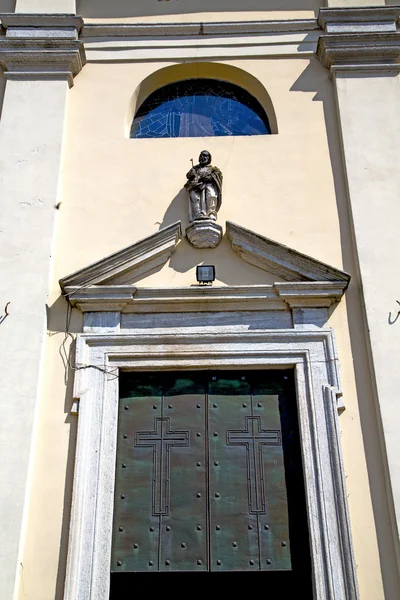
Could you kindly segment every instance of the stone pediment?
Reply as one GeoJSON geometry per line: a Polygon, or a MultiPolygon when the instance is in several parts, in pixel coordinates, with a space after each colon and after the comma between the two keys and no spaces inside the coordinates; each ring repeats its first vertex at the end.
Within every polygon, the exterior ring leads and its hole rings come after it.
{"type": "Polygon", "coordinates": [[[239,254],[242,259],[251,264],[277,276],[286,281],[318,281],[341,282],[347,286],[350,280],[350,275],[279,243],[255,233],[229,221],[226,224],[226,232],[234,250],[239,254]]]}
{"type": "Polygon", "coordinates": [[[67,288],[76,287],[120,285],[132,282],[166,263],[174,251],[181,237],[181,223],[177,222],[136,243],[102,259],[60,280],[61,289],[65,292],[67,288]]]}
{"type": "Polygon", "coordinates": [[[213,311],[282,309],[304,307],[327,307],[340,300],[350,280],[350,276],[346,273],[279,243],[262,236],[231,222],[226,223],[226,232],[233,248],[243,260],[269,273],[276,275],[279,281],[272,285],[206,286],[194,286],[182,288],[155,288],[137,287],[135,282],[161,267],[168,261],[181,239],[181,223],[177,222],[138,242],[90,265],[60,280],[60,287],[70,303],[85,312],[102,311],[146,312],[191,312],[209,310],[213,311]]]}

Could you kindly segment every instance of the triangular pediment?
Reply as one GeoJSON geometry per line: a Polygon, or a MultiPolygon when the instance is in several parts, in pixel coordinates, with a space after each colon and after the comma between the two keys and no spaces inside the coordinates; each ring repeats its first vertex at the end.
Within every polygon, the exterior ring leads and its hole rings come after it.
{"type": "Polygon", "coordinates": [[[138,242],[92,264],[60,280],[61,289],[71,304],[85,311],[131,310],[141,312],[170,310],[177,311],[188,311],[205,310],[203,303],[207,303],[207,310],[250,310],[249,306],[253,302],[256,310],[265,310],[266,303],[280,309],[286,304],[293,305],[328,306],[340,299],[350,280],[350,276],[346,273],[290,248],[231,222],[226,222],[226,233],[234,251],[246,262],[277,277],[276,283],[256,285],[235,285],[207,287],[196,286],[181,288],[155,288],[137,287],[137,281],[146,277],[167,263],[178,244],[182,234],[181,222],[177,222],[138,242]]]}
{"type": "Polygon", "coordinates": [[[182,234],[181,222],[175,223],[136,243],[85,267],[59,281],[61,288],[64,292],[68,287],[76,287],[118,285],[130,284],[166,263],[176,248],[182,234]]]}
{"type": "Polygon", "coordinates": [[[232,244],[232,248],[238,253],[243,260],[263,270],[276,275],[285,281],[342,282],[347,285],[350,280],[350,275],[313,258],[238,225],[228,221],[226,225],[226,233],[232,244]]]}

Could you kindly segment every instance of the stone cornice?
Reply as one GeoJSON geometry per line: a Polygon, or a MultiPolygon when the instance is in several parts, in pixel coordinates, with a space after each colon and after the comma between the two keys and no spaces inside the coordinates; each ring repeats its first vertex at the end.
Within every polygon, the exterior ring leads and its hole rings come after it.
{"type": "Polygon", "coordinates": [[[89,38],[148,37],[189,36],[242,35],[248,35],[307,31],[318,30],[319,26],[316,19],[293,19],[295,20],[268,21],[205,22],[183,23],[144,23],[128,24],[106,23],[95,24],[91,23],[85,23],[82,33],[82,38],[89,38]]]}
{"type": "Polygon", "coordinates": [[[400,7],[396,6],[379,6],[381,7],[339,8],[321,8],[319,13],[318,22],[321,27],[328,33],[336,33],[340,32],[344,33],[377,32],[395,32],[400,13],[400,7]]]}
{"type": "Polygon", "coordinates": [[[73,79],[82,69],[86,61],[85,54],[82,42],[71,40],[62,40],[36,39],[30,40],[23,38],[2,38],[0,42],[0,66],[4,71],[5,79],[66,79],[72,87],[73,79]]]}
{"type": "Polygon", "coordinates": [[[119,286],[148,274],[157,268],[165,264],[175,250],[177,244],[181,238],[181,223],[177,222],[136,243],[90,265],[60,280],[61,289],[68,294],[67,288],[73,287],[78,289],[88,286],[119,286]]]}
{"type": "Polygon", "coordinates": [[[318,22],[325,32],[319,39],[316,53],[322,64],[333,72],[338,71],[355,70],[394,71],[398,73],[400,60],[400,34],[398,30],[400,7],[383,7],[351,8],[321,9],[319,15],[318,22]]]}
{"type": "Polygon", "coordinates": [[[33,27],[38,28],[59,28],[72,27],[76,29],[79,34],[83,26],[83,20],[81,17],[66,13],[67,14],[56,13],[58,14],[37,14],[31,13],[27,14],[21,13],[4,13],[0,15],[0,20],[3,28],[7,29],[13,27],[18,27],[29,28],[33,27]]]}
{"type": "Polygon", "coordinates": [[[83,312],[96,312],[115,311],[127,313],[202,312],[262,311],[269,310],[287,310],[291,308],[327,308],[340,301],[347,284],[343,282],[334,282],[320,281],[318,282],[298,282],[276,283],[272,285],[244,286],[226,286],[218,287],[196,286],[180,288],[142,288],[131,285],[93,285],[85,287],[66,285],[63,289],[71,305],[78,308],[83,312]]]}
{"type": "Polygon", "coordinates": [[[226,233],[232,244],[232,248],[236,251],[243,260],[273,274],[286,281],[296,282],[301,281],[314,281],[318,282],[325,281],[342,283],[345,290],[350,280],[350,276],[346,273],[286,246],[228,221],[226,225],[226,233]]]}
{"type": "Polygon", "coordinates": [[[400,33],[362,33],[360,34],[327,34],[320,37],[317,48],[317,56],[323,65],[327,68],[333,70],[361,70],[366,69],[371,70],[389,70],[400,71],[400,33]]]}
{"type": "Polygon", "coordinates": [[[17,79],[21,80],[38,79],[66,80],[72,86],[74,77],[80,72],[86,62],[83,42],[78,41],[78,34],[84,24],[82,19],[73,15],[60,15],[10,14],[0,14],[3,34],[0,38],[0,66],[4,72],[6,79],[17,79]]]}

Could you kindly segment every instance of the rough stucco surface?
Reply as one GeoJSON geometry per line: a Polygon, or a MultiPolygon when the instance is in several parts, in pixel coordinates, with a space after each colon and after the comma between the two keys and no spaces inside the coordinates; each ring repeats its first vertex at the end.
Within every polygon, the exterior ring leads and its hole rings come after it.
{"type": "Polygon", "coordinates": [[[57,199],[59,171],[67,89],[67,82],[8,81],[3,108],[0,132],[0,184],[2,192],[1,247],[1,265],[0,296],[4,304],[9,301],[9,315],[1,325],[0,359],[2,366],[1,384],[2,414],[0,425],[1,466],[0,497],[0,513],[7,516],[0,530],[0,561],[3,566],[0,581],[0,596],[6,599],[11,598],[17,564],[18,545],[23,529],[23,512],[25,497],[29,486],[28,479],[32,474],[29,470],[30,453],[39,383],[46,317],[45,306],[47,301],[57,199]]]}

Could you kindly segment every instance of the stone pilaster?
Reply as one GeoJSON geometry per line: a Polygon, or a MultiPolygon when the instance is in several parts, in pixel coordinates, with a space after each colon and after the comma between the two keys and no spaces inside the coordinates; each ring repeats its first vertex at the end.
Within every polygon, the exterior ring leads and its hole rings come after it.
{"type": "Polygon", "coordinates": [[[0,358],[2,369],[0,384],[2,415],[0,422],[0,513],[3,517],[0,532],[0,597],[5,600],[12,600],[17,594],[21,569],[18,567],[24,543],[27,508],[29,503],[29,484],[35,436],[35,418],[40,390],[41,369],[46,327],[46,309],[56,215],[59,199],[61,158],[68,89],[85,62],[84,50],[77,38],[83,21],[71,15],[39,15],[9,14],[0,16],[6,35],[0,38],[0,65],[7,79],[0,129],[0,157],[1,217],[0,252],[1,275],[0,282],[0,303],[9,302],[8,315],[1,323],[0,358]]]}
{"type": "Polygon", "coordinates": [[[323,65],[330,69],[335,89],[345,171],[347,178],[348,194],[360,283],[363,292],[366,345],[369,353],[373,388],[381,430],[382,454],[385,467],[389,506],[392,519],[393,547],[385,549],[385,568],[393,556],[397,556],[397,572],[400,572],[400,546],[399,542],[400,522],[400,456],[398,439],[400,427],[400,405],[398,401],[400,374],[397,364],[400,348],[400,321],[393,323],[389,314],[397,308],[396,302],[399,298],[398,265],[398,254],[400,211],[400,179],[398,174],[400,161],[400,80],[398,76],[400,69],[400,34],[398,30],[400,7],[321,9],[318,21],[325,32],[319,39],[317,54],[323,65]]]}

